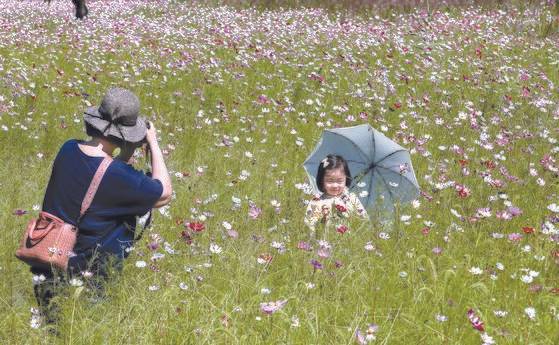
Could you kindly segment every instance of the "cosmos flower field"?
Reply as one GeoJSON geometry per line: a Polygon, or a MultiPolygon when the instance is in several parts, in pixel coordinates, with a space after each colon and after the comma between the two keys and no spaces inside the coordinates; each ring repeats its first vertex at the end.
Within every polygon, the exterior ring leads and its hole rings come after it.
{"type": "MultiPolygon", "coordinates": [[[[90,15],[84,22],[72,19],[71,1],[0,1],[0,202],[2,206],[0,241],[0,344],[559,344],[559,42],[557,9],[547,2],[487,9],[472,7],[366,16],[315,9],[257,10],[162,1],[89,1],[90,15]],[[155,212],[153,225],[135,245],[121,274],[110,280],[107,299],[94,303],[78,278],[60,299],[63,317],[58,338],[30,320],[35,303],[32,273],[13,256],[27,220],[39,210],[52,163],[60,145],[69,138],[84,138],[82,111],[98,102],[111,85],[129,88],[139,95],[145,115],[156,124],[173,181],[175,196],[170,205],[155,212]],[[330,235],[328,243],[313,241],[303,222],[306,203],[312,196],[302,164],[325,128],[352,126],[367,123],[409,150],[422,195],[390,216],[371,212],[371,223],[354,222],[347,233],[330,235]]],[[[135,166],[146,169],[146,158],[138,153],[135,166]]]]}

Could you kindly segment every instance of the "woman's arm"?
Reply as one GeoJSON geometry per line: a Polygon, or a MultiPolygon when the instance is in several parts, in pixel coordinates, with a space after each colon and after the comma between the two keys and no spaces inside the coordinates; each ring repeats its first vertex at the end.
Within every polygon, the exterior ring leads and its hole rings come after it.
{"type": "Polygon", "coordinates": [[[146,137],[151,155],[152,174],[152,178],[160,181],[163,186],[163,191],[159,200],[155,203],[154,208],[161,207],[168,204],[171,200],[172,194],[172,186],[170,177],[163,158],[163,155],[159,146],[156,135],[156,130],[153,124],[150,121],[146,137]]]}

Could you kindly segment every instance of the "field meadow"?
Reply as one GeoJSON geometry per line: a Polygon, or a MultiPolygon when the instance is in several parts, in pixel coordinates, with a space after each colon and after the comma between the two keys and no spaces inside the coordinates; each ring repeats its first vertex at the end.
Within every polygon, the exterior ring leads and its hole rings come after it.
{"type": "MultiPolygon", "coordinates": [[[[0,0],[0,203],[0,248],[0,344],[517,344],[550,345],[559,344],[559,43],[557,10],[551,2],[503,3],[490,7],[464,6],[384,12],[384,16],[318,8],[264,8],[167,1],[89,1],[90,16],[82,21],[74,20],[70,0],[53,2],[0,0]],[[58,337],[32,320],[33,278],[26,265],[13,256],[28,220],[39,211],[53,160],[61,144],[71,138],[86,138],[81,114],[87,106],[98,105],[107,88],[114,86],[129,88],[140,97],[143,113],[155,123],[173,180],[174,198],[169,206],[155,211],[153,225],[135,245],[121,273],[108,281],[108,298],[94,302],[78,279],[59,298],[63,313],[58,337]],[[312,198],[302,164],[326,128],[368,123],[409,150],[422,194],[414,203],[399,205],[393,215],[370,210],[371,222],[355,222],[347,234],[330,233],[328,245],[312,239],[303,221],[307,201],[312,198]]],[[[137,153],[135,166],[146,169],[146,158],[137,153]]]]}

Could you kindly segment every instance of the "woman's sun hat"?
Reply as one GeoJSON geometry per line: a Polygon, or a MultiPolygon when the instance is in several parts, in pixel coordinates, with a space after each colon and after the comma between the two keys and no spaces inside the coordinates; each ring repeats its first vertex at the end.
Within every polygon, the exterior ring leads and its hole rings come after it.
{"type": "Polygon", "coordinates": [[[112,136],[118,139],[124,140],[125,142],[136,143],[141,142],[146,136],[146,120],[139,115],[140,107],[140,103],[138,97],[128,90],[121,88],[111,88],[106,93],[99,107],[89,107],[84,114],[84,121],[91,126],[99,131],[105,136],[112,136]]]}

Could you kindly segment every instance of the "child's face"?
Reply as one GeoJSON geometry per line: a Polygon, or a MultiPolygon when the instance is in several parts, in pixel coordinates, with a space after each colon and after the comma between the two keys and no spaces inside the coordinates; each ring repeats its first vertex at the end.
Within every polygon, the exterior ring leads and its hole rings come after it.
{"type": "Polygon", "coordinates": [[[346,176],[343,168],[328,170],[324,173],[323,188],[325,193],[331,196],[337,196],[342,194],[346,186],[346,176]]]}

